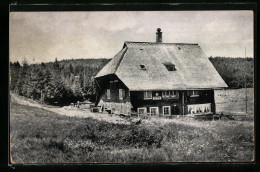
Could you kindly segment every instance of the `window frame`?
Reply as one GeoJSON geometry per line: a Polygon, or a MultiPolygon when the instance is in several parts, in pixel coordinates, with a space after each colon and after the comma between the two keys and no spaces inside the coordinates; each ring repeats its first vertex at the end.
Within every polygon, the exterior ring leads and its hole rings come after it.
{"type": "Polygon", "coordinates": [[[164,106],[162,107],[163,115],[171,115],[171,106],[164,106]],[[165,108],[169,108],[169,114],[165,114],[164,111],[165,108]]]}
{"type": "Polygon", "coordinates": [[[151,109],[155,108],[156,110],[156,114],[152,114],[155,115],[159,115],[159,107],[149,107],[149,111],[151,116],[152,116],[151,111],[151,109]]]}
{"type": "Polygon", "coordinates": [[[145,66],[146,65],[142,65],[142,63],[140,66],[141,70],[147,70],[145,66]]]}
{"type": "Polygon", "coordinates": [[[176,71],[175,65],[168,65],[167,67],[168,71],[176,71]]]}
{"type": "Polygon", "coordinates": [[[124,100],[125,98],[125,90],[123,89],[119,89],[119,100],[124,100]],[[120,95],[120,93],[121,93],[121,94],[120,95]]]}
{"type": "Polygon", "coordinates": [[[169,65],[171,64],[164,64],[167,70],[171,72],[174,71],[176,71],[177,70],[174,64],[169,65]]]}
{"type": "Polygon", "coordinates": [[[106,98],[110,100],[111,98],[111,91],[112,90],[108,89],[106,91],[106,98]]]}
{"type": "Polygon", "coordinates": [[[190,90],[192,91],[192,95],[191,93],[190,97],[199,97],[199,95],[198,90],[190,90]],[[195,91],[198,93],[196,94],[195,95],[195,91]]]}
{"type": "Polygon", "coordinates": [[[144,91],[144,100],[147,100],[152,99],[153,95],[152,97],[152,91],[144,91]],[[147,93],[150,92],[151,93],[151,97],[147,97],[147,93]]]}
{"type": "Polygon", "coordinates": [[[163,91],[162,94],[163,97],[170,97],[170,95],[169,91],[163,91]],[[167,93],[167,94],[166,95],[166,93],[167,93]]]}
{"type": "Polygon", "coordinates": [[[163,91],[162,94],[163,97],[178,97],[178,91],[176,90],[169,90],[167,91],[163,91]],[[174,93],[175,91],[175,95],[174,93]],[[167,93],[167,94],[166,95],[166,93],[167,93]]]}
{"type": "Polygon", "coordinates": [[[173,97],[177,97],[178,96],[178,92],[176,90],[172,90],[171,92],[170,90],[170,96],[173,97]],[[174,95],[174,93],[175,93],[175,94],[174,95]]]}
{"type": "Polygon", "coordinates": [[[139,107],[138,109],[137,107],[137,112],[138,116],[141,115],[146,115],[147,113],[147,108],[145,107],[139,107]],[[140,110],[144,110],[144,114],[140,114],[139,111],[140,110]]]}

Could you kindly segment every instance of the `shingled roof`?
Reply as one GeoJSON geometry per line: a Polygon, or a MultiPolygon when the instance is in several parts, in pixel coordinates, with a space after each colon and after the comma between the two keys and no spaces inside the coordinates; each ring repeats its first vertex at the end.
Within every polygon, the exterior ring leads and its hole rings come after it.
{"type": "Polygon", "coordinates": [[[217,89],[227,87],[226,83],[223,80],[215,69],[198,44],[172,43],[163,43],[141,42],[125,42],[123,48],[95,77],[97,79],[103,76],[114,74],[128,87],[130,91],[151,90],[176,90],[199,89],[217,89]],[[168,71],[165,64],[174,64],[176,71],[168,71]],[[141,69],[140,65],[144,65],[145,69],[141,69]]]}

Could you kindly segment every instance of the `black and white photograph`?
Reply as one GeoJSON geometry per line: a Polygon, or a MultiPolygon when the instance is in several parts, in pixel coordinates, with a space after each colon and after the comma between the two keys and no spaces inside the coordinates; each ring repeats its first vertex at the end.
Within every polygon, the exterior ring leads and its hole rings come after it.
{"type": "Polygon", "coordinates": [[[218,10],[190,11],[30,11],[14,11],[9,14],[9,134],[10,164],[109,163],[163,163],[194,162],[251,162],[255,161],[254,102],[254,12],[249,10],[218,10]]]}

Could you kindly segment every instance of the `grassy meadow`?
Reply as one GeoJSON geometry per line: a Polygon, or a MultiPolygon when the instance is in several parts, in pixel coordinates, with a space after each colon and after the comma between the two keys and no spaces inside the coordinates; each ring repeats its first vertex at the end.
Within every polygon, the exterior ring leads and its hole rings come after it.
{"type": "Polygon", "coordinates": [[[90,118],[84,118],[63,116],[37,107],[32,107],[19,104],[11,99],[10,118],[10,138],[11,162],[19,164],[26,163],[81,163],[98,162],[102,163],[147,162],[163,162],[190,161],[194,162],[207,161],[216,161],[221,162],[226,161],[237,162],[252,161],[254,152],[254,124],[251,118],[243,121],[231,121],[227,120],[215,121],[198,121],[188,118],[165,119],[159,118],[153,118],[149,120],[142,120],[141,124],[137,125],[133,124],[116,124],[97,120],[90,118]]]}

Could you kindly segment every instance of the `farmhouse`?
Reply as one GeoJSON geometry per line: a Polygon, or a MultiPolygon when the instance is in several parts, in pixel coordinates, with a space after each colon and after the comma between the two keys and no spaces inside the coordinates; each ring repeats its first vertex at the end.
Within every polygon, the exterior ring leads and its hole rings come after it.
{"type": "Polygon", "coordinates": [[[214,89],[222,89],[227,86],[206,56],[198,44],[178,43],[162,43],[162,33],[159,27],[156,34],[156,42],[125,42],[121,51],[113,57],[113,58],[95,77],[98,89],[98,93],[96,105],[100,106],[102,111],[106,111],[117,114],[127,114],[136,113],[139,115],[182,115],[205,114],[211,114],[215,113],[214,89]]]}

